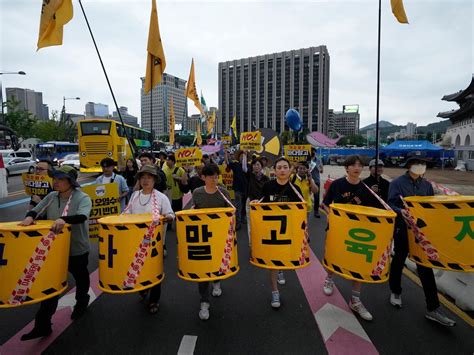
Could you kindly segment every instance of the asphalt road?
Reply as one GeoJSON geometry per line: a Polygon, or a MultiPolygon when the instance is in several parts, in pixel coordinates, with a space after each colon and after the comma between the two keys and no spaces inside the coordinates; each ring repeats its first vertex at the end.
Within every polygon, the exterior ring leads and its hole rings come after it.
{"type": "MultiPolygon", "coordinates": [[[[46,350],[44,354],[149,353],[177,354],[184,335],[197,337],[194,353],[199,354],[221,353],[236,354],[249,353],[274,354],[327,353],[326,347],[302,287],[294,271],[286,271],[287,284],[280,287],[283,305],[278,311],[270,308],[270,287],[267,272],[249,264],[248,240],[245,227],[238,234],[240,272],[235,276],[222,282],[223,296],[211,299],[211,318],[205,323],[198,318],[199,296],[196,284],[181,280],[176,275],[176,237],[174,232],[167,232],[168,256],[165,260],[166,277],[163,283],[160,309],[157,315],[149,315],[136,294],[124,295],[103,294],[91,305],[87,314],[67,328],[46,350]]],[[[453,328],[445,328],[424,319],[424,291],[409,279],[403,278],[404,307],[397,311],[388,302],[389,292],[387,284],[364,285],[362,299],[375,318],[372,322],[359,321],[380,354],[472,354],[474,350],[473,329],[449,310],[444,311],[456,319],[458,324],[453,328]]],[[[38,305],[0,310],[0,344],[4,343],[18,332],[33,319],[38,305]]],[[[311,247],[320,260],[323,254],[325,218],[317,219],[309,217],[309,226],[311,237],[311,247]]],[[[26,202],[6,208],[2,207],[6,202],[4,198],[0,203],[0,221],[20,220],[24,213],[26,202]]],[[[336,286],[347,301],[350,295],[350,282],[336,277],[336,286]]],[[[97,268],[97,244],[93,244],[89,267],[91,272],[97,268]]],[[[346,354],[361,353],[355,348],[348,348],[346,354]]],[[[70,278],[70,286],[75,282],[70,278]]]]}

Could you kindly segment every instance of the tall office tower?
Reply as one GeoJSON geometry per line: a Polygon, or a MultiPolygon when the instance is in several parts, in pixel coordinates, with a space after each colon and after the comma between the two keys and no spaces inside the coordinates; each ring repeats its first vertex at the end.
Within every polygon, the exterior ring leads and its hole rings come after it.
{"type": "Polygon", "coordinates": [[[142,82],[141,93],[141,127],[148,130],[153,129],[156,138],[157,136],[169,134],[169,117],[171,98],[173,98],[175,119],[175,124],[182,124],[183,130],[186,126],[187,116],[187,101],[184,93],[185,89],[186,81],[177,77],[164,73],[163,75],[162,82],[152,89],[152,93],[144,94],[144,87],[145,77],[141,78],[142,82]],[[151,96],[153,96],[153,105],[151,105],[151,96]],[[153,117],[153,123],[151,126],[151,117],[153,117]]]}
{"type": "Polygon", "coordinates": [[[109,117],[109,112],[108,105],[100,103],[88,102],[85,106],[85,114],[86,118],[92,118],[109,117]]]}
{"type": "Polygon", "coordinates": [[[38,119],[43,120],[49,120],[49,111],[46,105],[43,104],[42,92],[35,92],[34,90],[19,88],[6,88],[6,92],[7,102],[14,100],[19,102],[19,105],[15,108],[18,110],[27,110],[34,116],[38,119]]]}
{"type": "Polygon", "coordinates": [[[296,108],[300,113],[303,120],[303,127],[307,127],[309,131],[319,131],[327,134],[327,126],[329,95],[329,73],[330,57],[325,45],[319,46],[222,62],[218,64],[219,90],[219,111],[217,128],[219,133],[227,132],[234,116],[237,118],[237,132],[248,131],[260,128],[271,128],[280,133],[287,129],[284,118],[286,111],[290,108],[296,108]]]}

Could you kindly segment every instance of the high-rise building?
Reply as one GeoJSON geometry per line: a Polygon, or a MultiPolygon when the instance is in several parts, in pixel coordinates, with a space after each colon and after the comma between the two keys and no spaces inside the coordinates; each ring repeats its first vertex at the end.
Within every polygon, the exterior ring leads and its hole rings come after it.
{"type": "Polygon", "coordinates": [[[152,89],[152,92],[144,95],[144,87],[145,77],[141,78],[142,82],[141,93],[141,126],[145,129],[154,131],[155,139],[157,136],[169,134],[169,130],[170,108],[171,98],[173,98],[175,121],[176,124],[182,124],[184,130],[186,126],[187,116],[187,100],[185,96],[185,90],[186,80],[164,73],[163,75],[162,82],[152,89]]]}
{"type": "Polygon", "coordinates": [[[303,121],[303,126],[312,131],[327,133],[327,125],[329,94],[329,72],[330,58],[326,46],[320,46],[269,54],[224,62],[218,64],[219,90],[219,110],[217,129],[218,133],[227,132],[234,116],[237,118],[237,132],[250,131],[260,128],[271,128],[279,133],[285,131],[285,113],[290,108],[298,109],[303,121]]]}
{"type": "Polygon", "coordinates": [[[360,122],[359,105],[344,105],[342,111],[337,111],[329,110],[330,112],[328,122],[328,134],[334,134],[338,133],[345,136],[351,135],[355,135],[359,134],[360,122]]]}
{"type": "MultiPolygon", "coordinates": [[[[128,113],[128,108],[124,106],[120,106],[119,109],[122,119],[124,123],[132,126],[139,127],[138,122],[138,118],[128,113]]],[[[113,111],[112,118],[113,119],[120,122],[120,118],[118,113],[117,111],[113,111]]]]}
{"type": "Polygon", "coordinates": [[[34,116],[38,119],[43,120],[49,120],[49,110],[47,106],[43,104],[42,92],[35,92],[34,90],[19,88],[6,88],[7,102],[14,100],[19,102],[19,104],[16,108],[16,110],[27,110],[34,116]]]}
{"type": "Polygon", "coordinates": [[[86,118],[94,118],[105,117],[109,117],[109,112],[108,105],[100,103],[88,102],[85,106],[85,114],[86,118]]]}
{"type": "Polygon", "coordinates": [[[406,135],[410,137],[415,137],[416,133],[417,124],[415,123],[408,122],[406,126],[406,135]]]}

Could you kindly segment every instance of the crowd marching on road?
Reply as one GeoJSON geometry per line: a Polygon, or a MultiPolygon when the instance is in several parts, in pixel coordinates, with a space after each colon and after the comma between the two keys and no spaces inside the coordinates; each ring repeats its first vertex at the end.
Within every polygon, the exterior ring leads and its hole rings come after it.
{"type": "MultiPolygon", "coordinates": [[[[390,292],[386,302],[397,308],[402,308],[401,287],[402,270],[408,253],[407,225],[404,216],[405,211],[400,197],[434,195],[432,185],[424,178],[426,163],[422,158],[412,158],[407,162],[404,174],[390,182],[383,178],[383,161],[372,160],[369,165],[370,176],[363,180],[360,176],[364,166],[361,158],[355,155],[347,158],[344,163],[346,176],[332,181],[327,191],[322,191],[320,176],[324,169],[316,153],[308,160],[293,164],[284,157],[278,158],[271,167],[266,160],[250,155],[244,151],[238,151],[234,154],[225,154],[223,162],[233,173],[233,195],[223,186],[217,157],[204,157],[201,165],[177,167],[175,156],[171,154],[164,154],[157,163],[152,153],[143,153],[135,160],[129,159],[123,172],[115,171],[115,162],[107,157],[100,162],[103,172],[96,180],[97,184],[118,183],[122,214],[141,214],[146,213],[163,216],[171,231],[176,217],[175,213],[187,208],[202,209],[232,207],[236,220],[232,228],[239,230],[246,223],[250,246],[251,240],[250,206],[252,202],[267,203],[303,203],[310,217],[321,219],[320,211],[328,215],[333,203],[367,206],[380,209],[391,208],[396,212],[394,247],[389,279],[390,292]],[[191,200],[183,202],[183,195],[191,191],[191,200]]],[[[48,174],[53,178],[52,191],[44,196],[32,196],[21,225],[26,226],[34,224],[35,220],[46,219],[54,221],[51,231],[57,234],[67,225],[71,225],[71,240],[68,269],[76,282],[75,305],[70,318],[74,320],[83,316],[88,311],[90,281],[88,268],[89,246],[88,220],[92,205],[90,197],[81,191],[76,170],[66,165],[55,170],[48,161],[40,161],[36,168],[36,174],[48,174]]],[[[426,299],[425,318],[451,328],[457,323],[441,311],[433,269],[418,264],[418,274],[421,280],[426,299]]],[[[36,315],[33,329],[21,337],[23,341],[44,337],[52,333],[52,318],[58,305],[59,295],[43,301],[36,315]]],[[[218,297],[224,293],[220,280],[198,282],[200,305],[197,315],[203,321],[209,320],[211,313],[210,295],[218,297]]],[[[384,318],[379,314],[373,315],[368,309],[371,305],[361,301],[362,282],[352,281],[352,290],[348,304],[353,313],[366,321],[371,321],[376,317],[384,318]]],[[[283,303],[278,286],[287,283],[283,270],[271,269],[269,273],[269,302],[272,308],[279,309],[283,303]]],[[[159,312],[162,282],[139,293],[140,299],[145,301],[149,313],[153,315],[159,312]]],[[[323,283],[317,286],[321,293],[331,298],[335,285],[333,272],[327,269],[327,275],[323,283]]],[[[339,226],[327,224],[326,230],[339,226]]],[[[368,286],[364,291],[364,295],[371,292],[368,286]]],[[[310,228],[307,232],[310,238],[312,233],[310,228]]],[[[284,302],[292,302],[287,297],[284,302]]]]}

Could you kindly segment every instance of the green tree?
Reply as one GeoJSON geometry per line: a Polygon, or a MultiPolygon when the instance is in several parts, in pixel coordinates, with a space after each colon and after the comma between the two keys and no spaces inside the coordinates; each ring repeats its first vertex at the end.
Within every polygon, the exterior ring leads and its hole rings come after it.
{"type": "Polygon", "coordinates": [[[32,130],[32,128],[36,122],[36,118],[28,111],[19,109],[20,102],[12,97],[7,100],[7,112],[5,115],[5,124],[9,127],[15,131],[18,136],[24,139],[29,138],[34,136],[32,130]]]}

